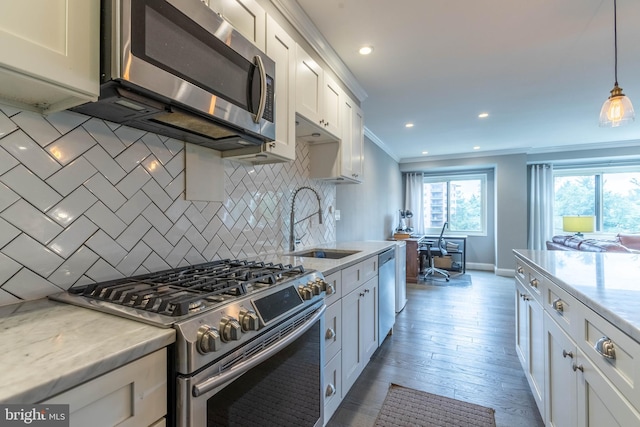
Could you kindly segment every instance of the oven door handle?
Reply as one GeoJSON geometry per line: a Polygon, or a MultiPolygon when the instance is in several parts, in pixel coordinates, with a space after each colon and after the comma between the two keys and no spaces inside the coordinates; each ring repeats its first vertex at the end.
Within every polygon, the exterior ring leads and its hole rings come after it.
{"type": "Polygon", "coordinates": [[[294,332],[272,347],[262,352],[257,353],[256,355],[221,374],[209,378],[193,386],[192,393],[194,397],[198,397],[208,392],[225,383],[235,379],[259,364],[271,357],[306,333],[324,314],[327,306],[323,305],[305,325],[294,332]]]}

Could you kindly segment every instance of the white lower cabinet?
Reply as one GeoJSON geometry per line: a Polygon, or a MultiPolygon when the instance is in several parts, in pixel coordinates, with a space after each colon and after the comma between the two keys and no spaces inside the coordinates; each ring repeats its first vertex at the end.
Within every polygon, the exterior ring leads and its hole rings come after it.
{"type": "Polygon", "coordinates": [[[159,427],[165,425],[165,416],[167,412],[167,363],[166,348],[157,351],[46,400],[40,403],[70,404],[70,427],[97,427],[135,427],[146,426],[159,427]]]}
{"type": "Polygon", "coordinates": [[[377,308],[378,302],[378,289],[377,256],[373,256],[355,264],[326,276],[325,280],[331,289],[326,298],[324,346],[325,355],[324,378],[325,385],[324,402],[324,423],[328,422],[355,381],[362,372],[378,346],[377,308]]]}

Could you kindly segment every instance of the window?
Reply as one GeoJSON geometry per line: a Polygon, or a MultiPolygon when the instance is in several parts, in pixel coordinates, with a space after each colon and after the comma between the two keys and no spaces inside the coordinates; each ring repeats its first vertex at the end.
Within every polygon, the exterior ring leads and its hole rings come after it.
{"type": "Polygon", "coordinates": [[[554,175],[554,188],[555,192],[554,209],[554,228],[558,231],[562,231],[562,216],[567,215],[596,215],[595,231],[604,233],[635,232],[640,231],[640,166],[623,168],[581,169],[555,170],[554,175]]]}
{"type": "Polygon", "coordinates": [[[424,175],[424,217],[425,231],[430,234],[439,234],[444,222],[448,222],[448,230],[452,232],[481,235],[486,234],[486,174],[435,176],[424,175]]]}

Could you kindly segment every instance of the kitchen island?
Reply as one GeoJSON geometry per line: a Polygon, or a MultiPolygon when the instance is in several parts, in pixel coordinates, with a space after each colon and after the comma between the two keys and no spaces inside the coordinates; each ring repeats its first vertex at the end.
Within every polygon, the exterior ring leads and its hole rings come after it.
{"type": "Polygon", "coordinates": [[[557,251],[514,250],[516,265],[515,295],[516,307],[516,350],[538,407],[546,425],[616,425],[623,426],[640,425],[640,284],[640,254],[557,251]]]}

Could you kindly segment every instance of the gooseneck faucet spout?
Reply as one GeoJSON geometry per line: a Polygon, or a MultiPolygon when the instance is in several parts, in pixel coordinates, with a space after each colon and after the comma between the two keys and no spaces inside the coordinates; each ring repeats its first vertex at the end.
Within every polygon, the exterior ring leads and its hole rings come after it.
{"type": "Polygon", "coordinates": [[[311,217],[317,213],[319,220],[319,224],[323,224],[321,201],[318,192],[314,189],[308,186],[302,186],[297,189],[293,193],[291,209],[290,216],[290,226],[289,247],[289,251],[294,251],[297,240],[295,236],[294,226],[298,223],[307,219],[311,217]],[[300,191],[305,189],[312,191],[315,195],[317,199],[318,205],[318,211],[311,214],[297,221],[295,219],[295,203],[296,197],[300,191]]]}

